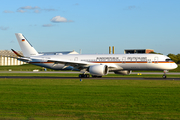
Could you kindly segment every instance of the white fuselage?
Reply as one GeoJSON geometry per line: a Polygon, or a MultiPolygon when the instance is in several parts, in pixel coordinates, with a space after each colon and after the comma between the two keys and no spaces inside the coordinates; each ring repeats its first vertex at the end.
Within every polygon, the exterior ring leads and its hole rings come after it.
{"type": "MultiPolygon", "coordinates": [[[[89,63],[89,65],[98,64],[104,64],[108,66],[109,67],[109,71],[126,70],[169,70],[177,68],[177,66],[174,62],[170,60],[170,58],[164,55],[154,54],[95,54],[91,55],[75,54],[69,54],[65,55],[45,55],[31,56],[32,61],[29,62],[29,63],[40,66],[52,69],[59,70],[78,70],[71,66],[69,66],[64,63],[60,63],[56,64],[53,62],[47,62],[47,61],[52,59],[55,60],[68,60],[74,62],[85,62],[89,63]]],[[[88,64],[87,65],[88,68],[88,64]]]]}

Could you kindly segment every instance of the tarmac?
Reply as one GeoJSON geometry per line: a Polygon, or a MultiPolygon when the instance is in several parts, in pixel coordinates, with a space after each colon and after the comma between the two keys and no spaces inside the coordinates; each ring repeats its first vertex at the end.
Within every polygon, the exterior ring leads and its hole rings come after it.
{"type": "MultiPolygon", "coordinates": [[[[62,74],[63,73],[76,74],[80,74],[80,72],[72,71],[0,71],[0,73],[58,73],[62,74]]],[[[140,74],[138,73],[145,74],[162,74],[163,76],[164,72],[133,72],[130,74],[140,74]]],[[[169,75],[167,74],[172,75],[180,75],[180,72],[168,72],[165,74],[169,75]]],[[[114,72],[110,72],[107,74],[114,74],[114,72]]]]}
{"type": "MultiPolygon", "coordinates": [[[[94,79],[99,80],[103,80],[101,79],[106,80],[180,80],[180,77],[180,76],[179,77],[179,78],[168,78],[168,77],[165,79],[161,78],[143,77],[145,78],[141,77],[129,77],[125,76],[127,77],[122,76],[118,77],[109,77],[95,78],[89,77],[91,78],[87,78],[71,77],[53,77],[47,76],[49,77],[45,76],[0,76],[0,78],[4,78],[7,79],[5,78],[22,79],[87,79],[92,80],[94,79]]],[[[62,74],[64,73],[75,74],[79,74],[79,72],[68,72],[70,71],[66,72],[52,71],[35,71],[37,72],[29,71],[0,71],[0,73],[45,73],[49,74],[56,73],[62,74]]],[[[159,74],[163,75],[165,73],[161,72],[133,72],[130,74],[142,74],[140,75],[147,74],[157,74],[155,75],[159,74]]],[[[175,72],[169,72],[165,74],[169,75],[180,75],[178,71],[177,73],[175,72]]],[[[111,74],[115,74],[112,72],[108,73],[111,74]]]]}
{"type": "Polygon", "coordinates": [[[145,77],[147,78],[139,77],[109,77],[95,78],[89,77],[91,78],[87,78],[71,77],[50,77],[44,76],[46,77],[42,76],[0,76],[0,78],[9,79],[79,79],[82,80],[80,79],[94,80],[92,79],[99,80],[180,80],[180,78],[165,78],[167,79],[159,78],[151,78],[149,77],[150,78],[145,77]]]}

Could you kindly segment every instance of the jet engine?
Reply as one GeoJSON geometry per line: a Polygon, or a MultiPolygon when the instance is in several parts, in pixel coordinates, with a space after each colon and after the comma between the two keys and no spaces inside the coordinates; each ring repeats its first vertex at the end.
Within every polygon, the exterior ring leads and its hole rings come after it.
{"type": "Polygon", "coordinates": [[[109,74],[108,73],[108,66],[106,65],[93,65],[89,67],[89,73],[93,76],[101,76],[109,74]]]}
{"type": "Polygon", "coordinates": [[[131,74],[131,70],[122,70],[120,71],[114,71],[115,74],[126,75],[127,75],[131,74]]]}

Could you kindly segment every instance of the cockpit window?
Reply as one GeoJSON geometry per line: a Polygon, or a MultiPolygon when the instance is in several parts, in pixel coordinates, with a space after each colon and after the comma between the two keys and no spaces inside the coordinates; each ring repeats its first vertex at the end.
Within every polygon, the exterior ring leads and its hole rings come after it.
{"type": "Polygon", "coordinates": [[[166,62],[171,62],[173,60],[169,59],[166,59],[166,62]]]}

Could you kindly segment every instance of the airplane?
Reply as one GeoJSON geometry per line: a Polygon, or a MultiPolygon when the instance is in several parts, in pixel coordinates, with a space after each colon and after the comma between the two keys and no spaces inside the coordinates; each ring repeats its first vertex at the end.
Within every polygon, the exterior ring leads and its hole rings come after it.
{"type": "Polygon", "coordinates": [[[90,76],[95,77],[101,77],[108,74],[109,72],[113,72],[116,74],[124,75],[128,75],[131,74],[132,70],[160,70],[164,71],[163,78],[166,78],[166,72],[173,69],[177,68],[177,64],[173,62],[170,58],[164,55],[156,54],[65,54],[49,55],[39,54],[25,37],[20,33],[15,33],[17,39],[21,49],[23,53],[23,56],[19,55],[16,51],[12,50],[18,57],[17,59],[21,61],[29,63],[35,65],[56,70],[71,70],[80,71],[79,78],[89,78],[90,76]]]}

